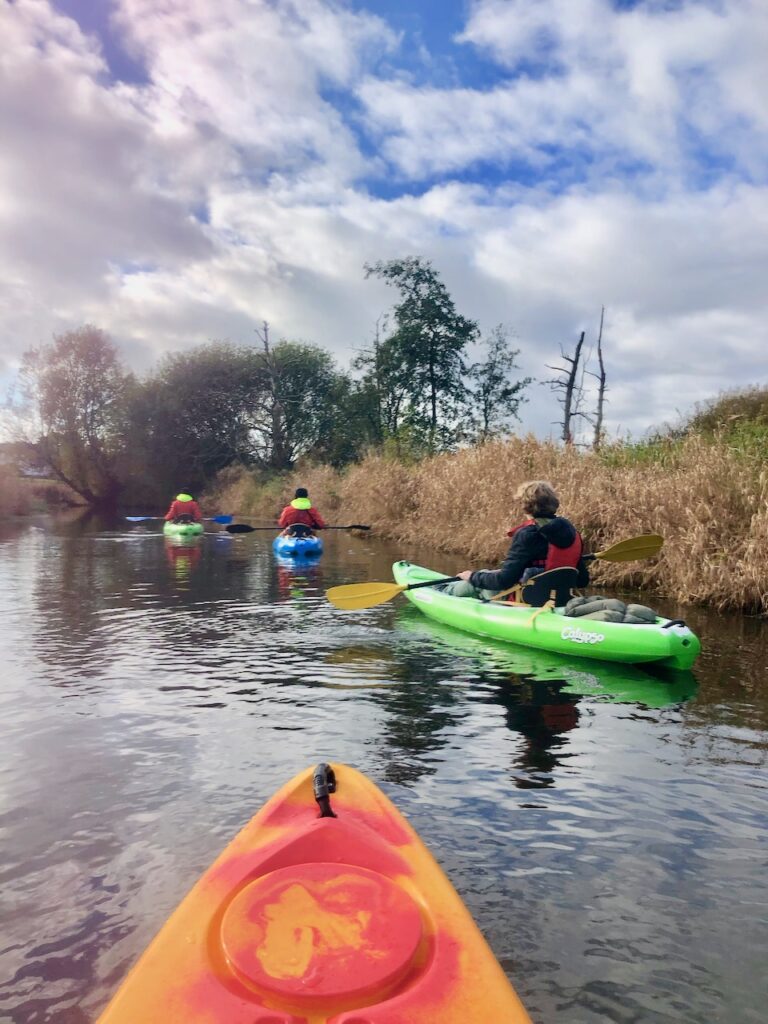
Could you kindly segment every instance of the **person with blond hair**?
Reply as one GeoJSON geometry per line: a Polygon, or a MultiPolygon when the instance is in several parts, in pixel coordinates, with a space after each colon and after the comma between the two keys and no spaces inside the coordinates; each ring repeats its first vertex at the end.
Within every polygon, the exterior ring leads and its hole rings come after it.
{"type": "Polygon", "coordinates": [[[498,570],[466,570],[458,574],[460,581],[447,585],[446,591],[455,596],[489,598],[500,591],[509,589],[541,572],[564,567],[572,567],[578,570],[577,586],[584,587],[589,583],[589,573],[583,555],[583,545],[581,536],[569,520],[556,514],[560,503],[552,485],[548,481],[536,480],[523,483],[516,492],[515,499],[526,518],[508,533],[512,540],[504,561],[498,570]]]}

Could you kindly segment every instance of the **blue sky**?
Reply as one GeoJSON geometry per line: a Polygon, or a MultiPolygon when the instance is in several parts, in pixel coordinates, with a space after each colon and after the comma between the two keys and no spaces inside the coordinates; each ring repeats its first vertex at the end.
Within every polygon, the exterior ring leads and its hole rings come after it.
{"type": "MultiPolygon", "coordinates": [[[[583,328],[593,338],[605,305],[611,432],[637,434],[690,408],[694,401],[763,380],[768,259],[768,61],[768,5],[760,0],[415,0],[409,3],[363,0],[0,0],[0,133],[0,255],[8,272],[0,284],[0,374],[9,382],[23,350],[86,320],[109,330],[132,367],[142,372],[161,355],[212,339],[252,340],[254,325],[269,319],[275,334],[324,344],[343,366],[372,336],[376,320],[393,299],[384,286],[362,274],[364,262],[417,253],[434,261],[463,313],[477,319],[485,332],[503,322],[516,337],[524,374],[542,379],[583,328]]],[[[544,388],[533,386],[523,427],[546,435],[558,413],[544,388]]]]}

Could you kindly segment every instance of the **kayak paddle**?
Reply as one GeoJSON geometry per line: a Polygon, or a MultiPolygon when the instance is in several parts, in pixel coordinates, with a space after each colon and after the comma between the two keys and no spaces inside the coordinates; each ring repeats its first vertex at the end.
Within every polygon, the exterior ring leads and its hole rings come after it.
{"type": "Polygon", "coordinates": [[[354,610],[372,607],[390,600],[402,592],[422,587],[435,586],[456,581],[460,578],[455,576],[435,579],[409,585],[393,583],[375,582],[344,585],[331,588],[326,592],[326,597],[335,607],[345,610],[354,610]]]}
{"type": "Polygon", "coordinates": [[[663,545],[665,538],[655,534],[648,534],[635,537],[619,542],[600,552],[584,555],[586,562],[597,559],[615,562],[623,562],[652,557],[658,553],[663,545]]]}
{"type": "MultiPolygon", "coordinates": [[[[390,600],[402,592],[422,587],[435,586],[457,581],[460,577],[445,577],[408,585],[394,583],[376,582],[343,585],[331,588],[326,593],[327,599],[336,607],[343,610],[357,610],[375,606],[390,600]]],[[[664,542],[660,535],[643,535],[622,541],[600,552],[584,556],[585,560],[599,559],[609,561],[622,562],[651,557],[659,552],[664,542]]]]}
{"type": "MultiPolygon", "coordinates": [[[[266,526],[254,527],[244,524],[235,524],[226,527],[227,532],[234,534],[248,533],[258,531],[274,531],[281,528],[277,526],[266,526]]],[[[338,530],[347,530],[351,529],[362,530],[369,530],[372,528],[368,525],[356,524],[351,524],[346,526],[328,526],[321,529],[338,530]]]]}
{"type": "MultiPolygon", "coordinates": [[[[231,523],[234,517],[233,515],[221,515],[216,517],[207,517],[202,521],[208,521],[221,524],[227,524],[231,523]]],[[[161,520],[165,518],[162,516],[126,516],[125,519],[131,522],[144,522],[146,521],[161,520]]]]}

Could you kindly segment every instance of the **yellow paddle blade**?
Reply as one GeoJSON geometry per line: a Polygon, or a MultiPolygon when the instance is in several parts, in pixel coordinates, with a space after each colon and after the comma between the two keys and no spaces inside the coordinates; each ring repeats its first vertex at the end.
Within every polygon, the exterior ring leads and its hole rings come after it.
{"type": "Polygon", "coordinates": [[[368,608],[386,602],[407,589],[407,585],[379,582],[370,582],[337,586],[326,591],[326,597],[334,606],[343,610],[352,610],[368,608]]]}
{"type": "Polygon", "coordinates": [[[664,538],[659,535],[649,534],[635,537],[617,543],[601,552],[595,553],[594,557],[598,559],[616,562],[622,562],[648,558],[658,554],[664,544],[664,538]]]}

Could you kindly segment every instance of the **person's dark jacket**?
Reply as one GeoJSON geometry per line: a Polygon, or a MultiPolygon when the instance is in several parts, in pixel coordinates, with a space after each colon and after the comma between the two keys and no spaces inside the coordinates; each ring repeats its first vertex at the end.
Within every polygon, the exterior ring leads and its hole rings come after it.
{"type": "MultiPolygon", "coordinates": [[[[548,518],[539,518],[516,530],[513,535],[513,539],[502,566],[497,570],[482,570],[473,572],[470,581],[475,588],[499,591],[513,587],[520,581],[525,570],[538,562],[543,563],[547,556],[547,550],[550,543],[559,548],[567,548],[575,541],[577,532],[569,520],[559,516],[548,518]]],[[[578,574],[577,586],[584,587],[589,584],[589,575],[586,562],[582,556],[577,567],[578,574]]]]}

